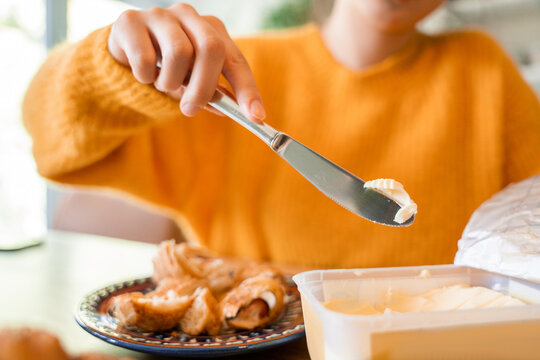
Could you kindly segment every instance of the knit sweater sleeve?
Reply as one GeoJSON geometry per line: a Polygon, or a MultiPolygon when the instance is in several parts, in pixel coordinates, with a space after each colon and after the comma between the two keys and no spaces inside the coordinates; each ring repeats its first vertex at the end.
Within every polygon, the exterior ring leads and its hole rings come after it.
{"type": "Polygon", "coordinates": [[[107,43],[110,26],[96,31],[78,43],[62,46],[53,50],[32,81],[26,93],[23,105],[23,121],[33,141],[33,152],[39,173],[50,180],[64,184],[104,187],[126,193],[146,202],[169,208],[178,208],[184,203],[199,175],[197,164],[220,162],[216,157],[222,155],[227,122],[221,121],[208,112],[203,112],[194,119],[187,119],[181,115],[177,102],[161,93],[151,86],[138,83],[129,69],[119,64],[108,52],[107,43]],[[209,138],[208,143],[193,140],[197,138],[209,138]]]}
{"type": "Polygon", "coordinates": [[[538,96],[526,82],[521,75],[517,68],[509,57],[503,56],[502,60],[504,72],[504,91],[505,143],[505,158],[508,182],[516,182],[540,173],[540,102],[538,96]]]}
{"type": "Polygon", "coordinates": [[[169,121],[179,117],[180,113],[176,102],[157,91],[152,86],[142,84],[136,81],[129,69],[117,63],[107,50],[107,40],[110,30],[110,26],[96,31],[83,40],[75,44],[60,46],[53,50],[35,76],[28,89],[23,104],[23,121],[33,140],[33,150],[39,173],[53,179],[88,166],[101,160],[122,144],[131,136],[162,122],[169,121]]]}

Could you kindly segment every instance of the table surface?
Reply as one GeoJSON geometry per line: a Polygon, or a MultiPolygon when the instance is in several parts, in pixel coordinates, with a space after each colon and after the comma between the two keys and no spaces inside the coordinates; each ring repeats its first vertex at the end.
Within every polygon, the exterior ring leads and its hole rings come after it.
{"type": "MultiPolygon", "coordinates": [[[[136,359],[157,359],[161,358],[132,351],[111,345],[91,335],[81,328],[74,320],[74,311],[77,304],[84,295],[105,285],[125,280],[144,277],[152,273],[152,259],[156,250],[156,245],[145,243],[84,234],[50,231],[41,245],[21,250],[0,252],[0,278],[3,284],[0,299],[0,328],[28,326],[47,330],[57,335],[65,348],[70,354],[75,355],[86,352],[99,352],[121,356],[130,356],[136,359]]],[[[309,359],[305,338],[270,350],[235,357],[235,359],[277,359],[292,360],[309,359]]]]}

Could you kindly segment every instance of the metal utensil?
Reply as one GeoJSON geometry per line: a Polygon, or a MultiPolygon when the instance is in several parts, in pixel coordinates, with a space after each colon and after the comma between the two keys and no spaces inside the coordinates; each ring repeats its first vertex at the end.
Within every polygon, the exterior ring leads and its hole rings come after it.
{"type": "Polygon", "coordinates": [[[209,104],[247,129],[261,139],[273,150],[285,160],[319,190],[340,205],[359,216],[377,223],[392,226],[409,226],[414,220],[414,216],[401,224],[394,221],[395,216],[400,207],[396,202],[380,193],[370,189],[364,188],[364,181],[300,143],[288,135],[279,131],[264,123],[257,123],[247,118],[241,111],[236,101],[222,91],[218,89],[209,104]]]}

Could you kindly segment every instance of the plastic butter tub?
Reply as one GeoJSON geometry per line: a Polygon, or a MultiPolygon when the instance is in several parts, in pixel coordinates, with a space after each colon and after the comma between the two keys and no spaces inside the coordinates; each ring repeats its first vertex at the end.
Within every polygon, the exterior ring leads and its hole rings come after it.
{"type": "Polygon", "coordinates": [[[449,265],[435,266],[386,268],[350,270],[323,270],[304,272],[293,277],[301,294],[308,347],[311,360],[408,359],[540,359],[540,284],[468,267],[449,265]],[[416,313],[395,313],[376,315],[351,315],[328,310],[322,303],[334,299],[368,300],[373,303],[390,288],[406,295],[418,295],[435,288],[464,283],[473,286],[482,286],[518,298],[528,303],[524,306],[416,313]]]}

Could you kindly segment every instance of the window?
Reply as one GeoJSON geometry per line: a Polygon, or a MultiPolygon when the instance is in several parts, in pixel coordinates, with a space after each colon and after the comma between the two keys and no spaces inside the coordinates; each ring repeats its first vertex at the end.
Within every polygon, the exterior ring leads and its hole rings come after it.
{"type": "Polygon", "coordinates": [[[7,246],[13,242],[31,237],[41,236],[45,230],[45,184],[37,174],[31,154],[31,142],[21,123],[21,104],[26,89],[32,77],[45,57],[46,51],[42,41],[45,27],[45,8],[42,0],[27,0],[23,2],[15,0],[1,0],[0,5],[0,41],[3,49],[7,49],[2,55],[0,67],[0,78],[2,82],[0,86],[0,214],[0,246],[7,246]]]}

